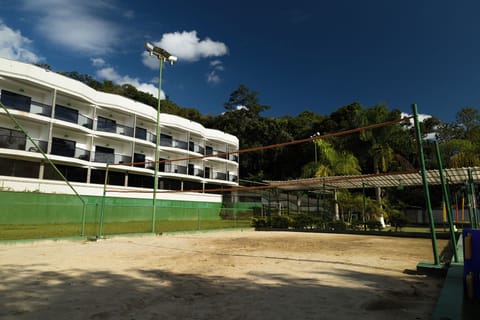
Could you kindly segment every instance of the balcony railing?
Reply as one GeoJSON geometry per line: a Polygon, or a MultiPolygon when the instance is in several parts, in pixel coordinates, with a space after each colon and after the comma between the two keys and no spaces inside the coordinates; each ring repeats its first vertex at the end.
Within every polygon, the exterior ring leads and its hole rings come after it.
{"type": "Polygon", "coordinates": [[[200,177],[204,177],[204,170],[202,169],[195,168],[193,174],[195,176],[200,177]]]}
{"type": "Polygon", "coordinates": [[[222,172],[214,172],[214,179],[221,180],[227,180],[227,174],[222,172]]]}
{"type": "Polygon", "coordinates": [[[173,147],[176,148],[182,149],[184,150],[188,150],[188,143],[185,141],[173,139],[173,147]]]}
{"type": "Polygon", "coordinates": [[[131,137],[133,137],[134,129],[134,128],[123,125],[117,124],[104,123],[100,124],[101,123],[97,124],[97,131],[107,132],[114,133],[131,137]]]}
{"type": "Polygon", "coordinates": [[[82,126],[89,129],[93,129],[93,119],[90,118],[83,115],[78,115],[78,120],[77,124],[81,125],[82,126]]]}
{"type": "Polygon", "coordinates": [[[30,107],[30,113],[44,116],[49,117],[51,117],[52,111],[52,107],[49,105],[33,101],[32,100],[30,107]]]}
{"type": "Polygon", "coordinates": [[[34,114],[46,116],[51,118],[52,107],[49,105],[34,101],[30,101],[29,105],[25,97],[20,97],[10,96],[7,98],[1,100],[7,108],[17,110],[28,112],[34,114]]]}
{"type": "Polygon", "coordinates": [[[112,164],[113,163],[124,163],[128,165],[132,162],[132,157],[130,156],[119,154],[109,153],[96,151],[95,153],[94,151],[94,161],[96,162],[112,164]]]}
{"type": "Polygon", "coordinates": [[[92,153],[88,150],[83,149],[79,148],[76,148],[75,151],[75,158],[81,159],[82,160],[89,161],[90,159],[90,153],[92,153]]]}
{"type": "Polygon", "coordinates": [[[63,156],[76,158],[82,160],[89,161],[90,159],[90,151],[85,149],[80,148],[76,148],[73,150],[63,150],[60,148],[53,148],[52,146],[52,150],[51,154],[63,156]]]}
{"type": "Polygon", "coordinates": [[[133,137],[134,128],[123,125],[117,124],[116,127],[116,133],[119,134],[131,137],[133,137]]]}

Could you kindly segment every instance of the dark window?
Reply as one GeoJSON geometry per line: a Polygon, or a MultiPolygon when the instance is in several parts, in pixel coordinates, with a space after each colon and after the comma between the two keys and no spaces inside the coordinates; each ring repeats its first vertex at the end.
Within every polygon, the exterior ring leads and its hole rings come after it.
{"type": "Polygon", "coordinates": [[[6,106],[10,108],[24,111],[29,112],[30,110],[31,103],[31,99],[30,97],[15,93],[4,90],[2,90],[1,98],[1,102],[6,106]]]}
{"type": "Polygon", "coordinates": [[[160,179],[160,189],[171,190],[181,190],[181,181],[172,179],[162,178],[164,179],[160,179]]]}
{"type": "Polygon", "coordinates": [[[143,128],[137,127],[135,129],[135,137],[138,139],[147,140],[147,130],[143,128]]]}
{"type": "Polygon", "coordinates": [[[188,190],[194,191],[198,191],[202,190],[202,184],[197,182],[189,181],[184,181],[184,183],[183,187],[184,191],[190,191],[188,190]]]}
{"type": "Polygon", "coordinates": [[[189,149],[188,148],[188,143],[186,141],[178,140],[174,140],[175,144],[174,143],[174,147],[179,148],[185,150],[189,149]]]}
{"type": "MultiPolygon", "coordinates": [[[[68,181],[77,182],[87,182],[87,169],[78,167],[56,164],[57,168],[68,181]]],[[[52,166],[48,164],[49,165],[45,165],[44,179],[57,180],[63,180],[60,175],[56,172],[52,166]]]]}
{"type": "Polygon", "coordinates": [[[154,186],[154,178],[150,176],[148,176],[133,174],[129,173],[128,178],[128,186],[132,187],[153,188],[154,186]]]}
{"type": "Polygon", "coordinates": [[[114,149],[105,147],[97,146],[95,146],[95,162],[112,163],[114,163],[114,149]]]}
{"type": "Polygon", "coordinates": [[[160,137],[160,145],[163,146],[172,147],[173,140],[171,135],[161,134],[160,137]]]}
{"type": "Polygon", "coordinates": [[[192,152],[194,152],[195,148],[195,145],[193,141],[190,141],[188,145],[188,150],[192,152]]]}
{"type": "Polygon", "coordinates": [[[141,168],[145,168],[145,156],[144,154],[134,153],[134,157],[133,162],[135,163],[134,166],[137,167],[141,168]],[[138,165],[137,163],[138,161],[138,165]]]}
{"type": "Polygon", "coordinates": [[[104,118],[99,116],[97,122],[97,130],[108,132],[116,133],[116,122],[117,121],[106,118],[104,118]]]}
{"type": "Polygon", "coordinates": [[[76,142],[71,140],[68,140],[60,138],[53,137],[52,140],[52,148],[51,153],[55,155],[57,155],[69,157],[74,157],[75,155],[75,150],[76,142]]]}
{"type": "Polygon", "coordinates": [[[188,164],[188,175],[193,175],[195,174],[194,165],[192,164],[188,164]]]}
{"type": "Polygon", "coordinates": [[[212,155],[213,153],[213,148],[209,146],[206,146],[206,155],[212,155]]]}
{"type": "Polygon", "coordinates": [[[210,167],[205,167],[204,172],[205,176],[204,177],[208,179],[210,178],[210,169],[211,171],[210,167]]]}
{"type": "Polygon", "coordinates": [[[78,122],[78,110],[77,110],[59,105],[55,105],[55,118],[57,119],[66,121],[77,124],[78,122]]]}
{"type": "Polygon", "coordinates": [[[167,164],[166,160],[168,159],[159,158],[159,172],[170,172],[171,164],[169,161],[167,164]],[[168,171],[164,171],[167,169],[168,169],[168,171]]]}
{"type": "Polygon", "coordinates": [[[36,162],[27,161],[16,159],[0,158],[0,175],[9,176],[21,177],[34,178],[38,178],[39,174],[39,169],[40,165],[36,162]]]}
{"type": "Polygon", "coordinates": [[[4,148],[20,150],[25,150],[26,146],[26,136],[23,132],[4,128],[0,128],[0,148],[4,148]]]}
{"type": "MultiPolygon", "coordinates": [[[[125,174],[120,172],[110,171],[109,170],[109,175],[107,184],[110,185],[116,185],[123,186],[125,183],[125,174]]],[[[91,183],[98,184],[104,184],[105,182],[105,170],[101,170],[93,169],[91,172],[91,183]]]]}

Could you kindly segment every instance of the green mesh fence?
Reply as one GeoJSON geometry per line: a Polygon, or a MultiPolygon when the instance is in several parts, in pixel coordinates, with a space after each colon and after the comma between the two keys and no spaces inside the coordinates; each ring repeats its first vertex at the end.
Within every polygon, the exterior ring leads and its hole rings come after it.
{"type": "MultiPolygon", "coordinates": [[[[83,235],[87,237],[100,237],[118,234],[147,233],[152,232],[152,201],[148,199],[140,199],[105,197],[83,196],[87,203],[85,212],[82,204],[78,197],[67,195],[34,193],[28,192],[0,192],[0,240],[32,239],[47,238],[78,237],[83,235]]],[[[253,209],[246,206],[234,206],[226,209],[219,203],[165,200],[157,200],[155,228],[156,233],[247,227],[251,226],[251,219],[253,215],[253,209]]]]}

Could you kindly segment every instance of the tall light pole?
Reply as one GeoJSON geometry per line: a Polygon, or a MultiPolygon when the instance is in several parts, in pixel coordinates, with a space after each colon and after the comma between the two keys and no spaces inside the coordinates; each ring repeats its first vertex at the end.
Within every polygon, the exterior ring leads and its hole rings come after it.
{"type": "Polygon", "coordinates": [[[317,146],[316,141],[317,139],[315,138],[320,136],[320,134],[321,133],[317,132],[313,135],[309,137],[313,139],[312,141],[314,144],[315,152],[314,150],[315,154],[315,165],[317,162],[317,146]]]}
{"type": "Polygon", "coordinates": [[[160,117],[161,95],[162,70],[163,66],[163,62],[168,61],[171,65],[177,61],[177,57],[172,55],[165,50],[161,48],[157,47],[150,43],[146,41],[145,46],[147,51],[149,52],[150,56],[156,56],[159,61],[159,70],[158,93],[158,98],[156,126],[156,140],[155,155],[154,178],[154,190],[153,194],[152,215],[152,233],[155,233],[156,215],[156,196],[158,188],[159,155],[160,135],[160,117]]]}

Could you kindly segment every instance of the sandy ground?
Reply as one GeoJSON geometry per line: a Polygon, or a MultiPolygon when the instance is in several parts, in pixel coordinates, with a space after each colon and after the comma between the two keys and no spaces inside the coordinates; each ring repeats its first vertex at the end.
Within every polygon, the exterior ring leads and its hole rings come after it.
{"type": "MultiPolygon", "coordinates": [[[[232,231],[192,234],[114,238],[95,242],[53,241],[0,245],[0,319],[267,319],[430,319],[444,279],[417,274],[415,270],[418,261],[433,261],[430,240],[348,235],[273,232],[232,231]]],[[[440,250],[446,245],[446,241],[439,241],[440,250]]]]}

